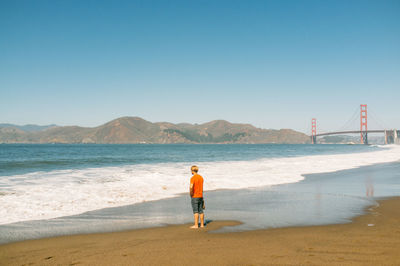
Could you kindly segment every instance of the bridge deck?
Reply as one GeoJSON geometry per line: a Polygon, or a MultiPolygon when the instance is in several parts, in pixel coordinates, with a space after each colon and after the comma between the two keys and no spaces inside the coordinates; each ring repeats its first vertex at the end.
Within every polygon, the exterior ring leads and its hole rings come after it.
{"type": "MultiPolygon", "coordinates": [[[[317,137],[322,136],[332,135],[347,134],[359,134],[363,131],[339,131],[337,132],[332,132],[316,134],[317,137]]],[[[388,130],[368,130],[367,133],[383,133],[388,130]]]]}

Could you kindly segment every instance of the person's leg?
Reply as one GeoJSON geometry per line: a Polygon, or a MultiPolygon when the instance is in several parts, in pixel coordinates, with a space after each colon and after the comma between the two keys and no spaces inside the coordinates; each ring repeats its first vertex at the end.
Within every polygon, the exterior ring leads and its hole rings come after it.
{"type": "Polygon", "coordinates": [[[196,197],[191,199],[191,204],[193,209],[194,219],[194,225],[189,228],[198,228],[198,221],[199,215],[198,213],[199,211],[196,197]]]}
{"type": "Polygon", "coordinates": [[[196,213],[194,215],[194,225],[190,227],[193,228],[198,228],[198,221],[199,215],[200,214],[196,213]]]}
{"type": "Polygon", "coordinates": [[[200,219],[201,223],[200,227],[204,227],[204,213],[201,213],[200,215],[200,219]]]}

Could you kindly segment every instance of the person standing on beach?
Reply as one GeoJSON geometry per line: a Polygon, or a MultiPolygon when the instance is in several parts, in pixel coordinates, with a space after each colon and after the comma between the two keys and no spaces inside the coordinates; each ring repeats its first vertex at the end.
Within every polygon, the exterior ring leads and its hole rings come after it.
{"type": "Polygon", "coordinates": [[[198,222],[200,216],[200,227],[204,227],[204,215],[203,210],[204,206],[203,193],[203,184],[204,180],[202,176],[198,175],[198,167],[194,165],[191,169],[192,176],[190,180],[190,189],[191,203],[194,215],[194,225],[190,227],[193,228],[198,228],[198,222]]]}

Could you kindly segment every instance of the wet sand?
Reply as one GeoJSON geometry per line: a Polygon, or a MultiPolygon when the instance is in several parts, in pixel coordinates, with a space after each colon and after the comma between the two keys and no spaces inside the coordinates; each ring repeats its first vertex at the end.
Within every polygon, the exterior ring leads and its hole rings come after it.
{"type": "Polygon", "coordinates": [[[0,246],[0,265],[400,265],[400,197],[380,201],[380,206],[369,208],[367,214],[356,218],[349,224],[271,229],[231,233],[208,233],[223,226],[239,224],[233,221],[214,221],[208,224],[206,228],[197,230],[189,229],[189,224],[111,233],[67,236],[45,239],[24,241],[0,246]]]}

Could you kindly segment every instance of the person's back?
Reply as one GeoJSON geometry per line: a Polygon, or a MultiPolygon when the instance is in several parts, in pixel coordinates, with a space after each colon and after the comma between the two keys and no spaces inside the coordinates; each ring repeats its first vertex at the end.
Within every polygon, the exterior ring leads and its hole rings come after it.
{"type": "Polygon", "coordinates": [[[203,206],[204,202],[203,195],[203,185],[204,181],[203,177],[196,173],[198,172],[198,166],[192,166],[191,169],[192,175],[193,175],[190,180],[190,189],[191,203],[193,211],[194,217],[194,225],[190,228],[198,228],[198,220],[200,216],[200,220],[201,224],[200,227],[204,227],[204,219],[203,206]]]}
{"type": "Polygon", "coordinates": [[[193,184],[193,198],[202,198],[203,196],[203,184],[204,180],[202,176],[196,173],[192,176],[191,180],[191,184],[193,184]]]}

